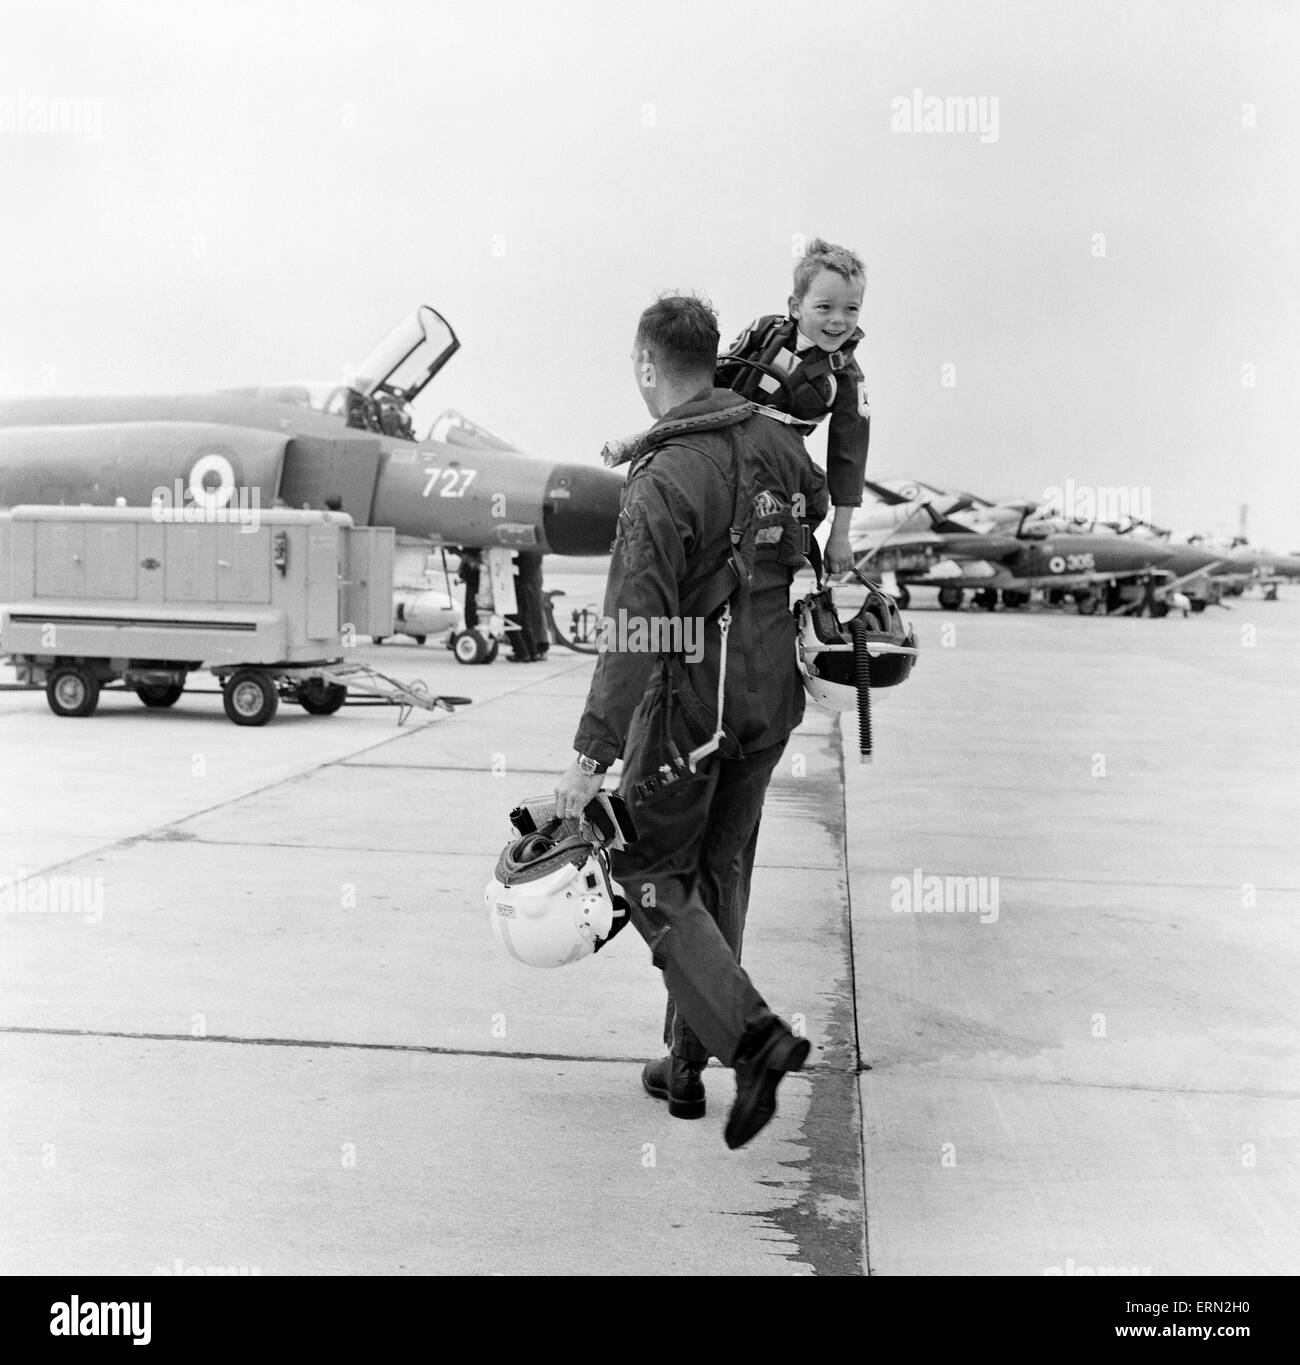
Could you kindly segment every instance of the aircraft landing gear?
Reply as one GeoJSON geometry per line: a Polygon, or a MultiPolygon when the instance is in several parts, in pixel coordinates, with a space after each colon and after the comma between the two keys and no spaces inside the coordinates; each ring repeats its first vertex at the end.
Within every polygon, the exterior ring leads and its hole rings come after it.
{"type": "Polygon", "coordinates": [[[959,610],[964,600],[963,589],[951,587],[940,587],[938,594],[938,600],[940,607],[946,610],[959,610]]]}
{"type": "Polygon", "coordinates": [[[974,605],[990,612],[996,609],[998,597],[997,589],[984,589],[976,592],[973,599],[974,605]]]}
{"type": "Polygon", "coordinates": [[[458,634],[453,638],[452,647],[456,660],[462,664],[490,664],[497,655],[499,644],[497,638],[490,639],[476,628],[458,634]]]}
{"type": "Polygon", "coordinates": [[[1074,594],[1074,599],[1077,605],[1078,613],[1082,615],[1095,615],[1101,604],[1098,596],[1090,592],[1082,592],[1074,594]]]}
{"type": "Polygon", "coordinates": [[[1018,590],[1003,590],[1001,596],[1003,607],[1009,609],[1016,609],[1026,606],[1029,602],[1031,594],[1018,590]]]}

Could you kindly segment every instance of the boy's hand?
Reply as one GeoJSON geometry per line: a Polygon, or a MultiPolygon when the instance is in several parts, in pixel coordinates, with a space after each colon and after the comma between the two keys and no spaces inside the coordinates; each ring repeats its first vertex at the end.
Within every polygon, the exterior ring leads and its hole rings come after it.
{"type": "Polygon", "coordinates": [[[850,571],[855,563],[847,527],[842,531],[837,528],[833,530],[827,541],[823,557],[826,570],[831,574],[841,574],[850,571]]]}

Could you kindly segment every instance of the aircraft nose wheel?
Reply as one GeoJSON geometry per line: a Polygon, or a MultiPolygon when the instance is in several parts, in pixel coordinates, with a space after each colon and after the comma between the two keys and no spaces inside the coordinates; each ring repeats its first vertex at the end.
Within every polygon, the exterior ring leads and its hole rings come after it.
{"type": "Polygon", "coordinates": [[[946,586],[939,589],[938,598],[940,607],[946,610],[958,610],[962,605],[964,594],[963,589],[946,586]]]}
{"type": "Polygon", "coordinates": [[[455,635],[452,646],[454,655],[459,663],[468,665],[475,664],[488,664],[495,658],[498,651],[499,641],[495,639],[490,640],[476,628],[455,635]]]}

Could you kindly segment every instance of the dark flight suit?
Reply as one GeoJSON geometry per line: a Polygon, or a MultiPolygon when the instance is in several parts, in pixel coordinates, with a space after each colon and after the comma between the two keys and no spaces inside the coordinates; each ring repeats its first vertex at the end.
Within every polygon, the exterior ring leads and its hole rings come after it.
{"type": "Polygon", "coordinates": [[[615,638],[600,654],[574,746],[603,764],[623,753],[626,765],[620,789],[638,829],[637,843],[611,856],[612,869],[631,905],[631,917],[663,972],[670,997],[665,1032],[669,1049],[700,1067],[711,1053],[730,1066],[747,1026],[764,1024],[772,1015],[739,963],[758,829],[768,780],[805,707],[788,594],[794,571],[804,562],[801,521],[813,527],[827,514],[825,477],[810,460],[796,429],[760,414],[731,391],[710,389],[665,415],[651,430],[693,418],[701,424],[688,432],[669,433],[631,468],[624,493],[604,606],[606,623],[681,619],[694,592],[729,557],[733,511],[748,523],[744,555],[752,560],[752,581],[732,596],[723,721],[727,732],[723,748],[701,761],[696,774],[645,798],[636,789],[666,761],[665,724],[682,752],[707,739],[715,728],[721,637],[716,611],[703,628],[703,658],[674,664],[673,706],[657,655],[615,638]],[[742,453],[740,497],[734,495],[735,460],[742,453]]]}
{"type": "Polygon", "coordinates": [[[836,352],[827,353],[812,344],[799,349],[797,321],[786,316],[766,315],[753,321],[719,359],[717,381],[746,397],[789,414],[812,427],[830,412],[826,470],[831,501],[837,508],[862,504],[870,434],[870,416],[864,376],[853,353],[864,332],[856,327],[836,352]],[[773,380],[748,367],[727,365],[732,354],[769,362],[786,375],[795,394],[793,405],[773,380]]]}

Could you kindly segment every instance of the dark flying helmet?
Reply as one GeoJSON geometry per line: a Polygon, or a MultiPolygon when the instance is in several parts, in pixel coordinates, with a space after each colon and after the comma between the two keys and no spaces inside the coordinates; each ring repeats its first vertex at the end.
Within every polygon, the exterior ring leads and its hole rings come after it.
{"type": "Polygon", "coordinates": [[[796,607],[798,664],[808,696],[821,707],[834,711],[859,711],[860,755],[868,761],[871,753],[870,690],[896,686],[909,676],[918,651],[915,633],[905,625],[892,598],[857,570],[853,572],[868,590],[862,606],[849,620],[841,622],[835,610],[832,590],[828,585],[800,600],[796,607]]]}
{"type": "Polygon", "coordinates": [[[867,596],[857,614],[842,623],[835,610],[831,587],[825,587],[801,600],[797,607],[800,670],[810,698],[830,710],[855,710],[859,681],[874,689],[896,686],[908,677],[917,656],[917,642],[914,632],[904,624],[893,599],[861,574],[857,575],[867,588],[867,596]],[[867,661],[865,678],[860,674],[862,654],[867,661]]]}

